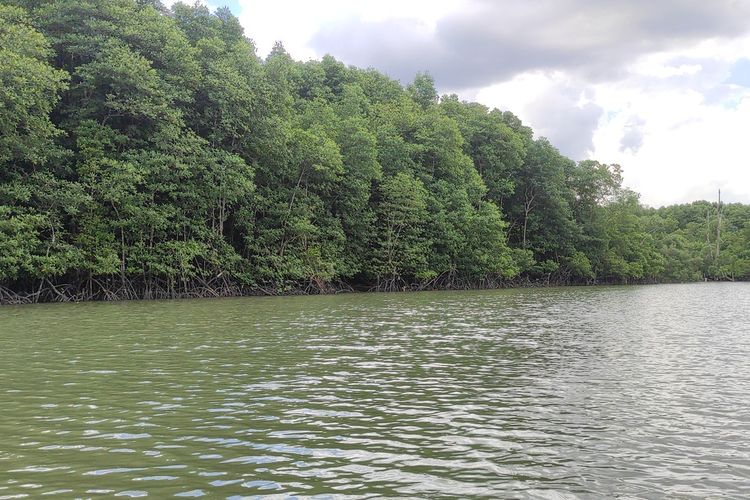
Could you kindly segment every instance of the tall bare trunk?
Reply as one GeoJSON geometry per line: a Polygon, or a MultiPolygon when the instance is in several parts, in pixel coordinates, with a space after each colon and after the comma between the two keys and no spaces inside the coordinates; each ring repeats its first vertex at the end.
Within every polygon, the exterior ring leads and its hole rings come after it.
{"type": "Polygon", "coordinates": [[[718,260],[720,252],[721,223],[722,219],[721,206],[721,193],[720,188],[718,192],[717,215],[717,224],[716,247],[716,251],[715,256],[716,260],[718,260]]]}

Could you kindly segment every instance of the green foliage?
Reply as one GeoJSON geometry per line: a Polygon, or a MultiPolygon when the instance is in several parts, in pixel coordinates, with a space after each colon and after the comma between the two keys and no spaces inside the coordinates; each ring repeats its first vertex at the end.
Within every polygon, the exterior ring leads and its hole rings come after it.
{"type": "Polygon", "coordinates": [[[23,9],[0,4],[0,97],[0,164],[12,164],[16,166],[39,164],[50,157],[50,151],[54,148],[52,140],[62,132],[53,123],[49,116],[59,100],[60,93],[67,88],[68,76],[66,72],[52,67],[49,62],[52,53],[44,36],[33,27],[29,18],[23,9]]]}
{"type": "Polygon", "coordinates": [[[701,202],[655,210],[641,207],[635,194],[623,188],[620,166],[568,160],[544,138],[539,138],[514,115],[448,96],[439,99],[432,76],[420,73],[406,88],[379,72],[348,67],[328,54],[319,61],[295,62],[279,43],[265,60],[258,59],[253,44],[229,10],[177,3],[169,10],[156,0],[33,0],[0,3],[0,259],[0,285],[35,300],[156,297],[330,290],[340,284],[387,290],[439,287],[497,286],[517,280],[570,283],[676,281],[750,278],[750,206],[701,202]]]}
{"type": "Polygon", "coordinates": [[[418,73],[415,78],[413,83],[407,87],[407,90],[412,99],[424,109],[426,109],[438,102],[438,95],[435,86],[434,80],[431,75],[424,73],[418,73]]]}
{"type": "Polygon", "coordinates": [[[564,264],[575,279],[590,279],[595,277],[592,265],[587,255],[580,251],[573,251],[570,256],[566,258],[564,264]]]}
{"type": "Polygon", "coordinates": [[[429,270],[427,261],[430,244],[425,230],[428,223],[427,200],[428,193],[421,181],[408,173],[401,172],[392,177],[384,179],[379,188],[377,245],[373,257],[373,269],[380,287],[391,289],[405,285],[415,279],[428,279],[434,276],[434,271],[429,270]]]}

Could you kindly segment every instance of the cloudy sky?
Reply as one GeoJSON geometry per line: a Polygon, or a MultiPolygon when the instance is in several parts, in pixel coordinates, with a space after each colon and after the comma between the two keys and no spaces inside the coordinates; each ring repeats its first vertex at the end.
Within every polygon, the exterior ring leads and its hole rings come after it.
{"type": "Polygon", "coordinates": [[[296,59],[305,60],[329,53],[346,63],[376,68],[407,84],[418,70],[431,72],[440,91],[513,112],[572,159],[590,158],[623,165],[626,185],[641,193],[643,202],[655,206],[704,198],[715,199],[719,187],[725,200],[750,202],[750,7],[750,0],[378,0],[326,0],[306,1],[276,0],[209,0],[210,5],[227,4],[239,18],[264,57],[278,39],[296,59]]]}

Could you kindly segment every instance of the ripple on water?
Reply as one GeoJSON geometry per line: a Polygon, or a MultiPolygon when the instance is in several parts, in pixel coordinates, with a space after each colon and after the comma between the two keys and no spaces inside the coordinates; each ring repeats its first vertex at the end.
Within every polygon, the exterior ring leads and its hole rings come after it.
{"type": "Polygon", "coordinates": [[[750,497],[750,288],[746,284],[704,284],[671,286],[521,290],[485,292],[397,294],[60,305],[2,309],[13,313],[0,315],[2,387],[0,394],[0,497],[43,496],[200,497],[289,496],[501,497],[574,498],[583,497],[750,497]]]}

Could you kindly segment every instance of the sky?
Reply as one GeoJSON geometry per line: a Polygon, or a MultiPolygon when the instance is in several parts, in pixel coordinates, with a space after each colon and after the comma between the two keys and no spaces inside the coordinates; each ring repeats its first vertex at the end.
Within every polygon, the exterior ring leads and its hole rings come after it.
{"type": "Polygon", "coordinates": [[[317,59],[328,53],[348,64],[376,68],[407,85],[420,70],[432,74],[441,93],[457,93],[460,98],[511,111],[574,160],[591,159],[622,165],[626,185],[640,193],[642,202],[652,206],[715,198],[721,188],[723,201],[750,203],[750,22],[750,0],[446,0],[301,0],[209,0],[209,6],[228,6],[236,14],[263,58],[278,39],[297,60],[317,59]]]}

